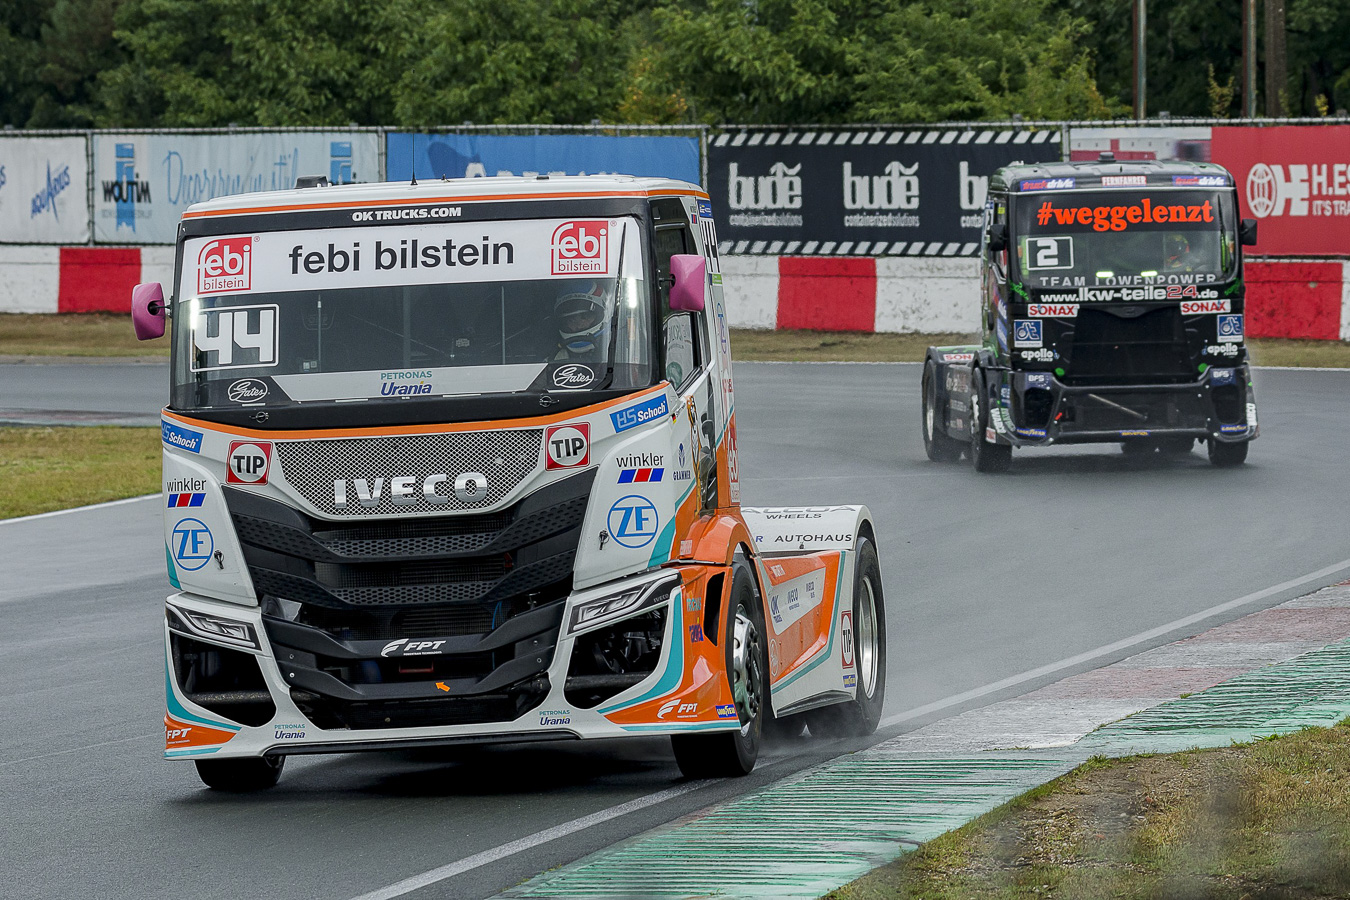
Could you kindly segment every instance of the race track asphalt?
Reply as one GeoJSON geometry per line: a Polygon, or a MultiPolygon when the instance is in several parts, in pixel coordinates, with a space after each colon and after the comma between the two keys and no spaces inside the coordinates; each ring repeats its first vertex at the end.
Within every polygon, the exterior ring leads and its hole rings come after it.
{"type": "MultiPolygon", "coordinates": [[[[437,880],[408,897],[487,897],[538,872],[860,745],[806,740],[772,748],[751,777],[733,782],[685,785],[663,740],[292,758],[277,789],[259,796],[221,796],[202,789],[190,764],[162,761],[163,665],[160,626],[165,583],[158,502],[147,500],[0,525],[0,897],[354,897],[465,859],[464,872],[437,880]]],[[[1263,434],[1242,469],[1214,470],[1199,450],[1184,458],[1131,459],[1109,446],[1020,452],[1005,476],[977,476],[967,464],[929,464],[919,443],[918,366],[740,364],[735,371],[744,501],[752,506],[867,502],[876,517],[889,615],[888,734],[1025,691],[1347,577],[1350,567],[1344,500],[1350,372],[1262,371],[1256,376],[1263,434]],[[1296,583],[1143,644],[1098,649],[1286,581],[1296,583]]],[[[44,409],[43,385],[67,397],[97,397],[98,366],[72,366],[33,381],[29,404],[44,409]]],[[[124,394],[117,402],[135,412],[152,412],[159,399],[152,388],[140,401],[124,394]]]]}

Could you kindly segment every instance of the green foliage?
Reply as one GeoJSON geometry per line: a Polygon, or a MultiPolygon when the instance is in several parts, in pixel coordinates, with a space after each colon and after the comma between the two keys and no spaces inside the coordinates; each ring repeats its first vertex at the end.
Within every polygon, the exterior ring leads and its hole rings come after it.
{"type": "Polygon", "coordinates": [[[419,126],[520,122],[555,123],[808,122],[925,121],[956,119],[1095,117],[1119,110],[1096,92],[1086,18],[1049,0],[494,0],[40,0],[0,0],[0,117],[19,126],[165,126],[385,124],[419,126]]]}

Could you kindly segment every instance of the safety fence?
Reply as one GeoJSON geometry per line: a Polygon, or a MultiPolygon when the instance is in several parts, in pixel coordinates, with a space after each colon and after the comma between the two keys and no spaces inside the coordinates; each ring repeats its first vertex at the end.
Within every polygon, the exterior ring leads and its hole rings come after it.
{"type": "Polygon", "coordinates": [[[45,312],[126,308],[129,285],[145,278],[171,280],[171,246],[180,214],[191,203],[241,192],[290,188],[297,176],[323,174],[333,183],[502,175],[609,173],[664,176],[703,184],[712,196],[734,325],[876,331],[964,331],[976,327],[977,249],[990,172],[1008,163],[1090,159],[1109,149],[1118,160],[1176,159],[1222,163],[1233,175],[1242,215],[1260,220],[1260,238],[1247,271],[1249,334],[1350,339],[1350,286],[1341,259],[1350,257],[1350,119],[1317,120],[945,123],[934,125],[810,126],[463,126],[423,131],[382,128],[143,131],[0,132],[0,311],[45,312]]]}

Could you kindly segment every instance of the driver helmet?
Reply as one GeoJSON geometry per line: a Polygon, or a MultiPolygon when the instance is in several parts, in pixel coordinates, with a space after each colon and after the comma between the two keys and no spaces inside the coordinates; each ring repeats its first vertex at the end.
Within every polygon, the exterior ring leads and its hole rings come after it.
{"type": "Polygon", "coordinates": [[[1181,269],[1190,256],[1191,251],[1189,239],[1184,234],[1172,233],[1164,236],[1164,255],[1166,268],[1170,270],[1181,269]]]}
{"type": "Polygon", "coordinates": [[[585,281],[562,290],[555,302],[554,317],[558,328],[561,346],[569,353],[578,355],[592,352],[596,347],[604,344],[608,331],[612,302],[604,283],[597,281],[585,281]]]}

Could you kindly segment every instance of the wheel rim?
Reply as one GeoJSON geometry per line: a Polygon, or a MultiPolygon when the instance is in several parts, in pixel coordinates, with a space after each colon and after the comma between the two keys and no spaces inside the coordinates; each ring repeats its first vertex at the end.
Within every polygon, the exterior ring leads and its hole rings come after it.
{"type": "Polygon", "coordinates": [[[760,713],[762,703],[761,690],[762,681],[760,669],[761,652],[759,633],[744,606],[739,606],[735,617],[732,659],[732,691],[741,725],[742,733],[746,733],[760,713]]]}
{"type": "Polygon", "coordinates": [[[924,396],[924,417],[925,437],[931,441],[934,434],[934,422],[935,388],[931,377],[926,380],[924,396]]]}
{"type": "Polygon", "coordinates": [[[870,574],[862,579],[862,590],[860,598],[859,620],[856,626],[856,652],[863,695],[869,698],[873,696],[875,691],[879,664],[879,649],[877,645],[878,634],[875,590],[870,574]]]}
{"type": "Polygon", "coordinates": [[[973,445],[977,448],[983,437],[980,426],[980,413],[981,409],[980,396],[980,387],[972,377],[970,396],[970,427],[973,445]]]}

